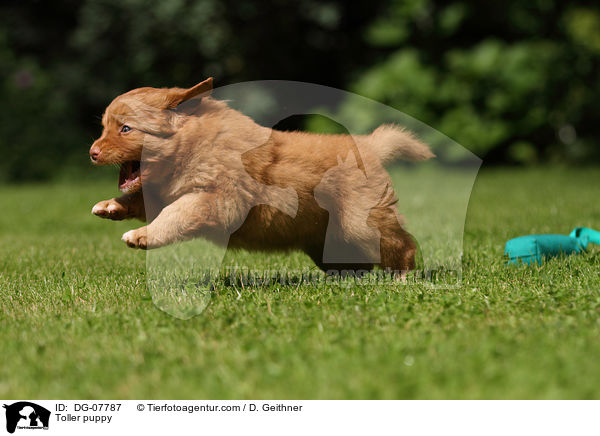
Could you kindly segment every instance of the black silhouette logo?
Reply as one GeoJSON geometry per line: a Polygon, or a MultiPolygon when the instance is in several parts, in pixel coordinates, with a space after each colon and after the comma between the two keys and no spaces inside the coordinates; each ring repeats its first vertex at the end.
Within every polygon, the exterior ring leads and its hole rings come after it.
{"type": "Polygon", "coordinates": [[[14,433],[16,428],[23,429],[48,429],[50,416],[51,412],[43,407],[31,402],[22,401],[7,405],[2,406],[6,409],[6,428],[9,433],[14,433]]]}

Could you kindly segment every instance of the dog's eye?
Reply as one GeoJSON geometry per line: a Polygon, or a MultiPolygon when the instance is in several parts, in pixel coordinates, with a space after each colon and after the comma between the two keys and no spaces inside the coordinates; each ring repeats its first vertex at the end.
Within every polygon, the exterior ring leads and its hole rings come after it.
{"type": "Polygon", "coordinates": [[[129,126],[125,125],[123,125],[120,130],[121,133],[126,133],[130,131],[132,129],[129,126]]]}

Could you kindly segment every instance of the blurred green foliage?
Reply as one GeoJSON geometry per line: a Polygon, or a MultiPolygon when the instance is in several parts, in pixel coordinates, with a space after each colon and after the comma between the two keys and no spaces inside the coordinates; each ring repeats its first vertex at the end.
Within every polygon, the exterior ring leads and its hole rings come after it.
{"type": "Polygon", "coordinates": [[[534,2],[509,1],[498,3],[467,1],[447,4],[422,0],[412,0],[408,2],[392,2],[387,13],[372,23],[366,35],[369,42],[375,46],[392,48],[386,56],[356,77],[349,89],[400,109],[439,130],[481,156],[493,161],[531,162],[553,160],[581,161],[599,156],[596,141],[600,132],[595,123],[595,102],[600,95],[600,83],[597,79],[600,71],[600,9],[583,6],[583,2],[559,2],[539,0],[534,2]]]}
{"type": "MultiPolygon", "coordinates": [[[[46,179],[57,173],[57,167],[86,170],[88,147],[100,131],[100,117],[105,106],[118,94],[138,86],[189,86],[212,74],[217,86],[247,80],[282,79],[317,83],[348,90],[386,103],[436,128],[490,162],[583,161],[598,160],[600,155],[596,140],[600,135],[595,103],[600,97],[600,6],[581,1],[481,2],[470,0],[447,2],[424,0],[373,0],[368,2],[267,0],[261,3],[247,0],[63,0],[55,2],[3,2],[0,8],[0,88],[3,103],[0,107],[0,180],[46,179]]],[[[341,109],[360,113],[360,107],[341,109]]]]}

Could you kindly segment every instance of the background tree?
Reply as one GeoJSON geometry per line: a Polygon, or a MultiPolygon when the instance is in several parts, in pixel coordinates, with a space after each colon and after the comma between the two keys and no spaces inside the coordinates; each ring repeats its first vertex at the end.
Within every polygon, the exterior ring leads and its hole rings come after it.
{"type": "Polygon", "coordinates": [[[63,0],[55,2],[4,2],[0,8],[0,91],[3,97],[0,113],[0,180],[18,181],[49,178],[57,173],[57,168],[86,171],[88,146],[100,130],[99,119],[104,108],[115,95],[138,86],[188,86],[209,75],[216,77],[217,85],[249,80],[280,79],[312,82],[345,89],[382,101],[431,125],[492,162],[529,162],[554,160],[589,161],[600,157],[595,141],[600,135],[600,127],[596,120],[595,102],[600,98],[600,82],[596,79],[600,61],[600,9],[584,1],[564,2],[541,0],[526,3],[510,0],[497,5],[470,0],[446,2],[424,0],[351,2],[336,1],[162,0],[63,0]]]}

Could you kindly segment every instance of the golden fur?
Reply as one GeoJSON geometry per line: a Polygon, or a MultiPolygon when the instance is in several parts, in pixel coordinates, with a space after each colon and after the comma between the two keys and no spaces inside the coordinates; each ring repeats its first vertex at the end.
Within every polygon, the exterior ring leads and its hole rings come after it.
{"type": "Polygon", "coordinates": [[[247,116],[208,96],[212,86],[211,78],[191,88],[139,88],[119,96],[108,106],[102,120],[104,128],[102,135],[91,147],[90,154],[95,164],[122,164],[125,168],[120,181],[125,195],[95,204],[93,214],[112,219],[138,218],[149,221],[148,225],[125,233],[122,238],[131,248],[153,248],[196,237],[204,237],[219,243],[255,250],[303,250],[323,269],[368,269],[375,265],[402,272],[414,268],[416,247],[412,238],[402,227],[391,182],[382,165],[392,159],[423,160],[433,156],[429,148],[404,129],[391,125],[380,126],[371,135],[351,136],[277,131],[257,124],[247,116]],[[138,173],[133,170],[139,161],[143,162],[138,173]]]}

